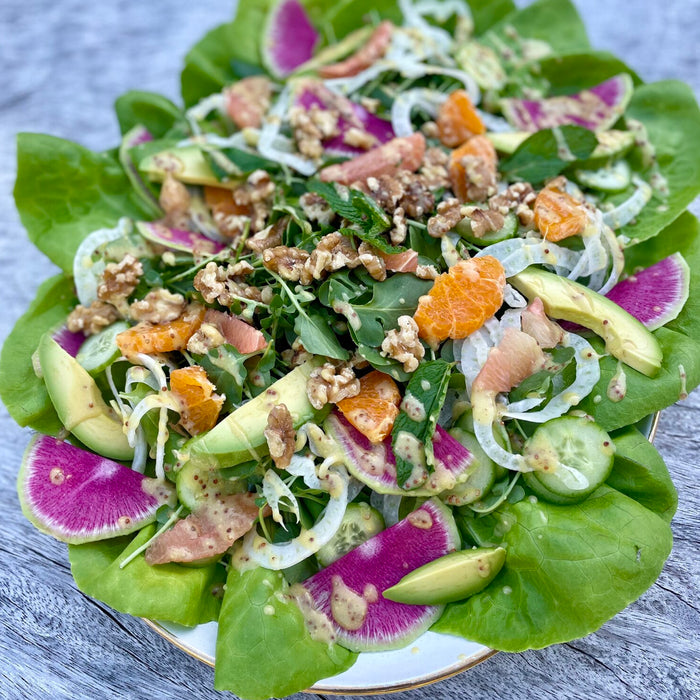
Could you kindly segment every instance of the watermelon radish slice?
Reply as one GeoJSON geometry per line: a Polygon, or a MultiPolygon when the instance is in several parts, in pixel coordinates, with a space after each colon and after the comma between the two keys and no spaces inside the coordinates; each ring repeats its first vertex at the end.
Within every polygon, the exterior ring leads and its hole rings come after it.
{"type": "Polygon", "coordinates": [[[633,92],[634,86],[631,77],[627,74],[620,74],[596,86],[573,95],[552,97],[540,100],[509,98],[501,101],[501,106],[505,117],[516,129],[529,132],[566,125],[578,125],[594,131],[603,131],[609,129],[625,111],[633,92]]]}
{"type": "Polygon", "coordinates": [[[274,8],[270,10],[264,32],[262,56],[266,68],[275,76],[279,78],[285,77],[313,57],[315,47],[319,38],[319,34],[313,26],[308,15],[299,0],[280,0],[274,8]]]}
{"type": "Polygon", "coordinates": [[[18,478],[18,492],[24,514],[37,528],[63,542],[79,544],[129,534],[154,521],[159,506],[175,503],[175,490],[169,483],[146,477],[118,463],[81,449],[50,436],[38,435],[31,442],[25,453],[18,478]]]}
{"type": "Polygon", "coordinates": [[[635,274],[621,281],[605,295],[641,322],[650,330],[655,330],[676,318],[686,303],[689,293],[690,271],[688,264],[680,253],[674,254],[635,274]]]}
{"type": "Polygon", "coordinates": [[[396,524],[371,538],[301,584],[297,600],[304,613],[323,613],[331,624],[338,643],[352,651],[378,651],[404,647],[426,631],[442,613],[443,606],[406,605],[383,598],[382,592],[394,585],[409,572],[458,548],[460,540],[454,520],[449,510],[436,499],[431,499],[396,524]]]}
{"type": "MultiPolygon", "coordinates": [[[[344,137],[348,130],[354,126],[361,128],[376,138],[378,145],[391,141],[395,136],[391,121],[382,119],[365,109],[362,105],[343,99],[352,114],[349,119],[341,115],[338,122],[340,134],[324,142],[325,149],[333,154],[353,156],[364,152],[364,150],[344,143],[344,137]]],[[[302,106],[307,110],[316,105],[323,109],[330,109],[334,106],[329,104],[329,100],[324,99],[324,89],[313,90],[307,87],[296,96],[295,104],[302,106]]]]}
{"type": "Polygon", "coordinates": [[[170,228],[159,222],[139,222],[135,225],[143,237],[152,242],[170,249],[192,254],[211,255],[217,254],[224,250],[226,246],[210,239],[196,232],[170,228]]]}
{"type": "Polygon", "coordinates": [[[66,326],[62,326],[52,334],[53,340],[57,342],[60,347],[72,357],[76,357],[79,350],[85,340],[85,335],[82,333],[71,332],[66,326]]]}
{"type": "Polygon", "coordinates": [[[438,425],[435,431],[433,441],[435,460],[435,471],[430,475],[424,471],[420,480],[414,482],[418,488],[404,489],[397,482],[395,458],[392,449],[390,436],[381,443],[371,443],[368,438],[355,428],[340,413],[333,413],[327,419],[324,425],[325,432],[334,440],[341,450],[344,462],[351,474],[380,494],[423,496],[430,496],[452,488],[458,483],[466,479],[473,462],[473,456],[466,448],[438,425]]]}

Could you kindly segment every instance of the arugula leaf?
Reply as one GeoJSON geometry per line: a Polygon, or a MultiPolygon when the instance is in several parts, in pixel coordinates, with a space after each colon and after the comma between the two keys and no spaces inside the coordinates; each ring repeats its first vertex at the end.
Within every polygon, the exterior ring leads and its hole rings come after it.
{"type": "Polygon", "coordinates": [[[505,17],[512,13],[517,11],[517,7],[512,0],[467,0],[469,6],[471,11],[474,24],[474,31],[477,36],[482,34],[505,17]]]}
{"type": "Polygon", "coordinates": [[[220,616],[216,650],[215,689],[230,691],[247,700],[263,700],[271,696],[284,697],[312,686],[317,680],[338,674],[353,665],[358,655],[336,645],[312,639],[306,627],[302,613],[294,600],[287,595],[288,586],[281,573],[258,568],[240,573],[232,566],[227,577],[225,594],[220,616]]]}
{"type": "Polygon", "coordinates": [[[700,109],[692,90],[688,85],[677,81],[662,81],[640,86],[635,90],[625,115],[638,120],[645,125],[650,140],[656,149],[657,160],[661,173],[667,180],[670,195],[662,201],[655,197],[637,218],[636,222],[624,226],[618,233],[626,236],[635,241],[641,241],[656,235],[679,216],[700,192],[700,109]]]}
{"type": "Polygon", "coordinates": [[[224,584],[225,568],[217,563],[199,567],[190,567],[172,563],[155,566],[147,564],[143,555],[138,556],[121,570],[119,563],[152,537],[156,530],[156,524],[151,524],[138,532],[135,537],[119,537],[86,544],[68,546],[72,574],[79,589],[84,593],[103,602],[118,611],[136,616],[169,621],[188,626],[193,626],[217,619],[221,602],[219,595],[224,584]]]}
{"type": "Polygon", "coordinates": [[[14,192],[15,202],[22,222],[32,242],[65,272],[72,273],[74,255],[80,243],[90,232],[103,227],[112,227],[124,216],[140,219],[148,218],[148,213],[115,156],[107,153],[94,153],[77,144],[58,138],[42,134],[20,133],[17,144],[17,176],[14,192]]]}
{"type": "Polygon", "coordinates": [[[350,354],[340,344],[327,319],[318,312],[307,312],[301,309],[295,319],[294,329],[305,348],[310,353],[340,360],[346,360],[350,354]]]}
{"type": "Polygon", "coordinates": [[[357,278],[353,271],[348,269],[342,269],[330,275],[319,288],[318,293],[319,301],[325,306],[332,307],[334,300],[339,300],[345,302],[354,301],[366,294],[370,287],[357,278]]]}
{"type": "Polygon", "coordinates": [[[636,427],[631,426],[612,436],[616,449],[614,467],[607,481],[608,485],[635,500],[670,523],[678,504],[678,494],[663,459],[656,449],[636,427]]]}
{"type": "Polygon", "coordinates": [[[244,361],[258,353],[246,354],[241,354],[233,345],[225,344],[209,351],[207,355],[194,355],[193,359],[204,368],[208,376],[216,386],[218,391],[226,397],[224,405],[225,410],[230,411],[241,403],[243,386],[247,377],[247,371],[244,361]]]}
{"type": "Polygon", "coordinates": [[[72,279],[57,274],[42,284],[28,309],[18,320],[4,343],[0,357],[0,396],[9,413],[20,426],[29,426],[47,434],[55,434],[62,428],[42,380],[36,376],[33,368],[32,357],[43,334],[59,326],[64,322],[76,302],[72,279]]]}
{"type": "Polygon", "coordinates": [[[413,315],[417,307],[419,297],[427,293],[432,286],[432,281],[419,279],[412,274],[393,274],[387,281],[374,283],[372,300],[365,304],[354,304],[341,299],[330,298],[330,304],[337,313],[342,313],[349,319],[351,335],[356,344],[372,347],[379,347],[384,339],[386,331],[396,328],[400,315],[413,315]]]}
{"type": "Polygon", "coordinates": [[[225,86],[244,76],[236,72],[236,66],[247,65],[246,74],[249,74],[249,66],[261,66],[260,56],[267,13],[272,4],[272,0],[256,0],[256,2],[239,2],[234,20],[219,26],[208,32],[185,56],[185,65],[181,75],[181,93],[186,107],[190,107],[205,97],[220,91],[225,86]]]}
{"type": "Polygon", "coordinates": [[[473,521],[483,529],[490,522],[492,526],[491,542],[505,542],[508,554],[503,569],[487,588],[463,602],[450,604],[432,629],[437,632],[458,635],[500,650],[515,652],[568,641],[592,632],[638,597],[656,580],[671,549],[672,535],[667,523],[631,498],[604,485],[579,505],[561,506],[525,499],[516,504],[505,504],[492,516],[473,521]]]}
{"type": "Polygon", "coordinates": [[[122,136],[139,124],[144,126],[154,138],[162,138],[179,121],[184,120],[184,113],[174,103],[165,97],[156,93],[132,90],[117,98],[115,108],[122,136]]]}
{"type": "Polygon", "coordinates": [[[527,138],[512,155],[499,164],[501,171],[509,177],[516,178],[535,184],[540,183],[559,174],[577,161],[583,161],[592,154],[598,143],[595,133],[579,126],[568,125],[552,129],[544,129],[536,132],[527,138]]]}
{"type": "Polygon", "coordinates": [[[443,360],[434,360],[421,363],[416,371],[411,375],[400,411],[395,420],[392,430],[392,447],[396,461],[397,482],[402,487],[409,478],[415,467],[420,466],[410,459],[412,450],[405,451],[397,448],[405,440],[401,435],[410,434],[422,445],[428,470],[434,463],[432,437],[436,427],[438,416],[444,402],[452,366],[443,360]]]}
{"type": "Polygon", "coordinates": [[[365,345],[359,345],[357,349],[357,353],[366,360],[376,369],[389,375],[398,381],[403,382],[409,381],[411,374],[404,371],[402,364],[391,358],[383,356],[377,348],[373,348],[365,345]]]}
{"type": "MultiPolygon", "coordinates": [[[[662,409],[679,400],[683,387],[680,371],[681,365],[687,374],[685,387],[688,392],[700,384],[700,358],[697,351],[700,346],[700,276],[692,274],[690,282],[690,295],[683,309],[677,318],[654,332],[663,352],[662,367],[655,377],[649,378],[630,368],[624,367],[627,383],[626,397],[616,404],[607,398],[607,387],[617,368],[617,361],[611,357],[601,359],[601,378],[595,390],[578,406],[593,416],[608,432],[635,423],[651,413],[662,409]],[[601,397],[596,404],[596,395],[601,397]]],[[[677,251],[683,255],[692,270],[700,270],[700,226],[698,220],[687,211],[661,234],[625,251],[628,273],[637,268],[645,268],[677,251]]],[[[597,352],[604,353],[603,345],[596,337],[590,340],[597,352]]]]}

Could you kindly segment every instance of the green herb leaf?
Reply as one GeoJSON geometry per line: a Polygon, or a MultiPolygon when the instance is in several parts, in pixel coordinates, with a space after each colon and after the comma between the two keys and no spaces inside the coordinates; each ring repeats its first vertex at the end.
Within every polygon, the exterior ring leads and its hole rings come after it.
{"type": "Polygon", "coordinates": [[[222,148],[220,149],[202,149],[203,156],[210,166],[216,177],[221,181],[230,179],[232,175],[231,169],[235,169],[237,175],[250,173],[257,169],[261,169],[271,172],[275,172],[279,170],[278,164],[263,157],[254,152],[236,148],[222,148]],[[231,168],[227,169],[221,166],[219,158],[224,158],[231,164],[231,168]]]}
{"type": "Polygon", "coordinates": [[[451,365],[442,360],[436,360],[421,363],[416,371],[411,375],[400,411],[394,423],[392,431],[392,446],[395,455],[398,485],[403,486],[419,463],[406,457],[413,456],[410,449],[407,454],[396,447],[406,441],[402,434],[408,433],[416,439],[423,447],[426,465],[429,470],[434,463],[432,437],[436,427],[438,416],[444,402],[448,386],[451,369],[451,365]]]}
{"type": "Polygon", "coordinates": [[[517,149],[514,154],[499,164],[501,171],[510,178],[515,178],[536,184],[556,176],[568,167],[587,158],[592,154],[598,143],[595,134],[587,129],[577,126],[568,125],[553,129],[543,129],[528,137],[517,149]]]}
{"type": "Polygon", "coordinates": [[[184,120],[184,113],[171,101],[165,97],[156,93],[132,90],[116,99],[115,108],[120,127],[121,133],[125,134],[137,125],[143,125],[154,138],[162,138],[179,121],[184,120]]]}
{"type": "Polygon", "coordinates": [[[194,355],[193,359],[204,368],[209,378],[216,386],[218,391],[226,397],[224,405],[225,410],[229,411],[241,404],[243,387],[247,376],[247,371],[244,362],[255,354],[241,354],[233,345],[225,344],[217,348],[211,349],[207,355],[194,355]]]}
{"type": "Polygon", "coordinates": [[[349,356],[348,351],[343,348],[327,320],[318,312],[307,312],[303,310],[298,313],[295,319],[294,329],[307,351],[315,354],[345,361],[349,356]]]}
{"type": "Polygon", "coordinates": [[[474,31],[476,35],[482,34],[495,24],[511,13],[517,11],[517,7],[512,0],[467,0],[471,11],[474,23],[474,31]]]}

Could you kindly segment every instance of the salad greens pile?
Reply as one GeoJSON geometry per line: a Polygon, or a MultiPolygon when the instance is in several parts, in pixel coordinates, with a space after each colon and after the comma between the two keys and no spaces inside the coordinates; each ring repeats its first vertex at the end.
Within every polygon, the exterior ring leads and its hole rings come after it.
{"type": "MultiPolygon", "coordinates": [[[[210,31],[187,55],[181,77],[183,108],[158,94],[131,90],[115,102],[123,143],[102,154],[50,135],[19,134],[15,202],[29,237],[63,272],[46,281],[5,342],[0,360],[0,394],[16,423],[65,443],[108,457],[145,476],[136,495],[114,471],[105,478],[121,497],[118,514],[105,496],[93,534],[65,535],[92,505],[84,500],[62,515],[36,488],[41,449],[29,449],[18,481],[22,505],[32,523],[68,542],[72,572],[79,589],[124,613],[191,626],[218,620],[216,686],[250,699],[292,694],[351,667],[360,652],[409,645],[425,628],[392,629],[391,604],[358,573],[341,578],[343,556],[429,506],[459,542],[437,552],[506,549],[505,561],[471,596],[437,601],[432,629],[510,652],[538,648],[589,634],[642,594],[657,578],[670,551],[677,496],[669,472],[642,430],[646,417],[681,399],[700,382],[700,226],[686,208],[700,192],[700,110],[689,87],[674,80],[646,84],[616,56],[590,48],[583,23],[568,0],[539,0],[519,11],[510,0],[300,0],[241,2],[235,19],[210,31]],[[145,514],[128,511],[155,483],[167,495],[145,514]],[[314,596],[325,570],[344,608],[314,596]],[[85,428],[99,411],[117,439],[85,428]],[[70,381],[104,399],[81,407],[70,381]],[[294,20],[300,37],[311,36],[306,58],[296,58],[294,20]],[[454,138],[456,120],[472,119],[467,135],[454,138]],[[383,634],[373,632],[372,615],[382,618],[383,634]],[[451,313],[452,329],[435,330],[451,313]]],[[[406,570],[417,546],[406,539],[406,570]]]]}

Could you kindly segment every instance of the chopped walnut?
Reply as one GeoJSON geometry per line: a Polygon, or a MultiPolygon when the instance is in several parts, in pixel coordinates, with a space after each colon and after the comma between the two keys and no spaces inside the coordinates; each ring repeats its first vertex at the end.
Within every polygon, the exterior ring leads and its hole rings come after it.
{"type": "Polygon", "coordinates": [[[343,142],[349,146],[359,148],[366,151],[374,147],[378,142],[376,137],[365,130],[357,127],[350,127],[345,133],[343,137],[343,142]]]}
{"type": "Polygon", "coordinates": [[[429,189],[433,190],[450,187],[449,170],[448,172],[449,155],[442,149],[437,147],[427,148],[424,158],[420,173],[429,189]]]}
{"type": "Polygon", "coordinates": [[[159,203],[165,213],[165,221],[166,225],[176,228],[188,228],[189,222],[189,210],[191,203],[191,197],[185,185],[181,182],[177,180],[169,173],[167,173],[162,185],[159,197],[159,203]]]}
{"type": "Polygon", "coordinates": [[[222,345],[226,342],[224,337],[219,328],[215,324],[204,322],[194,334],[190,338],[187,344],[187,350],[191,353],[197,355],[206,355],[209,351],[222,345]]]}
{"type": "Polygon", "coordinates": [[[321,280],[327,272],[332,272],[345,267],[354,268],[361,264],[358,254],[353,247],[352,243],[348,237],[344,236],[337,231],[323,236],[305,264],[306,273],[301,280],[303,284],[309,284],[312,279],[321,280]]]}
{"type": "Polygon", "coordinates": [[[335,216],[335,212],[330,207],[325,199],[316,193],[312,192],[307,192],[300,197],[299,203],[307,219],[318,222],[322,226],[326,226],[331,224],[335,216]]]}
{"type": "Polygon", "coordinates": [[[467,200],[475,202],[482,202],[492,195],[496,194],[497,188],[497,172],[485,159],[477,156],[466,155],[461,158],[461,163],[466,174],[467,186],[466,190],[467,200]]]}
{"type": "Polygon", "coordinates": [[[421,127],[422,132],[426,138],[437,139],[439,138],[439,131],[438,126],[436,122],[431,120],[427,120],[421,127]]]}
{"type": "Polygon", "coordinates": [[[68,330],[75,333],[82,332],[86,335],[94,335],[120,318],[120,315],[116,308],[110,304],[100,301],[95,301],[88,307],[78,305],[69,315],[67,319],[67,324],[68,330]]]}
{"type": "Polygon", "coordinates": [[[283,217],[276,222],[261,230],[246,241],[246,246],[250,249],[262,255],[265,250],[281,245],[283,233],[286,228],[289,221],[289,217],[283,217]]]}
{"type": "Polygon", "coordinates": [[[292,343],[291,348],[282,352],[282,360],[293,367],[298,366],[311,359],[312,355],[304,348],[300,338],[296,338],[294,342],[292,343]]]}
{"type": "Polygon", "coordinates": [[[217,302],[223,306],[229,306],[237,299],[249,299],[255,301],[262,301],[262,292],[256,287],[246,284],[239,274],[234,274],[236,265],[218,266],[214,262],[210,262],[196,274],[194,281],[194,287],[200,292],[207,303],[217,302]]]}
{"type": "Polygon", "coordinates": [[[251,217],[246,214],[232,214],[222,210],[214,210],[212,215],[215,223],[222,235],[231,240],[231,245],[235,245],[251,223],[251,217]]]}
{"type": "Polygon", "coordinates": [[[263,118],[269,107],[272,94],[272,83],[268,77],[256,75],[247,77],[224,89],[224,95],[226,102],[226,109],[229,116],[239,129],[243,129],[247,127],[260,128],[263,118]]]}
{"type": "Polygon", "coordinates": [[[144,299],[133,302],[129,308],[129,316],[136,321],[143,321],[155,324],[163,324],[174,320],[180,316],[185,308],[185,298],[179,293],[174,294],[162,288],[158,288],[150,291],[144,299]]]}
{"type": "Polygon", "coordinates": [[[255,268],[247,261],[243,260],[228,266],[228,276],[236,278],[243,278],[247,276],[253,272],[255,268]]]}
{"type": "Polygon", "coordinates": [[[439,203],[437,209],[437,214],[429,219],[427,225],[428,235],[438,238],[443,236],[455,227],[464,217],[461,204],[457,198],[450,198],[439,203]]]}
{"type": "Polygon", "coordinates": [[[519,182],[511,185],[502,192],[493,196],[488,200],[489,208],[504,215],[508,214],[510,211],[514,211],[523,226],[530,227],[534,221],[534,214],[533,207],[537,194],[529,183],[523,182],[519,182]]]}
{"type": "Polygon", "coordinates": [[[488,233],[494,232],[500,230],[503,226],[505,222],[505,218],[503,214],[498,211],[490,209],[484,209],[477,207],[473,207],[468,215],[472,232],[476,238],[481,238],[488,233]]]}
{"type": "Polygon", "coordinates": [[[435,205],[435,199],[425,180],[421,175],[410,172],[406,170],[403,170],[398,173],[397,178],[404,188],[404,194],[399,203],[409,217],[419,218],[432,211],[435,205]]]}
{"type": "Polygon", "coordinates": [[[281,245],[263,250],[263,263],[266,269],[276,273],[285,280],[296,282],[307,279],[307,274],[305,270],[305,264],[309,259],[309,253],[302,249],[294,247],[282,246],[281,245]]]}
{"type": "Polygon", "coordinates": [[[336,364],[327,361],[322,367],[313,370],[307,383],[307,395],[312,406],[318,410],[328,403],[337,403],[343,399],[354,396],[360,393],[361,386],[351,367],[344,363],[336,364]]]}
{"type": "Polygon", "coordinates": [[[369,113],[376,114],[380,107],[382,103],[378,99],[365,96],[361,96],[359,100],[360,105],[366,109],[369,113]]]}
{"type": "Polygon", "coordinates": [[[400,201],[405,194],[405,190],[401,182],[395,177],[388,175],[382,175],[378,177],[368,177],[365,182],[365,185],[358,183],[359,189],[361,189],[372,197],[382,209],[389,212],[393,212],[399,204],[400,201]]]}
{"type": "Polygon", "coordinates": [[[115,306],[122,316],[126,316],[128,309],[127,299],[136,288],[143,273],[142,263],[129,253],[118,263],[108,263],[102,275],[102,280],[97,289],[98,298],[115,306]]]}
{"type": "Polygon", "coordinates": [[[250,221],[250,232],[256,233],[264,229],[272,209],[272,201],[276,187],[266,171],[259,169],[250,174],[243,185],[233,190],[234,203],[242,213],[234,214],[222,212],[218,221],[216,211],[214,214],[215,220],[223,234],[234,239],[238,238],[244,231],[250,221]]]}
{"type": "Polygon", "coordinates": [[[400,245],[405,241],[407,233],[407,222],[404,209],[402,207],[398,207],[393,213],[392,220],[394,225],[390,233],[391,242],[395,245],[400,245]]]}
{"type": "Polygon", "coordinates": [[[415,276],[421,279],[431,280],[435,280],[439,275],[437,268],[433,265],[423,265],[419,263],[416,268],[415,272],[415,276]]]}
{"type": "Polygon", "coordinates": [[[289,120],[293,130],[295,142],[300,153],[306,157],[318,161],[323,155],[323,141],[333,137],[339,134],[338,124],[339,114],[337,110],[325,110],[315,103],[309,110],[299,105],[292,107],[289,111],[289,120]]]}
{"type": "Polygon", "coordinates": [[[418,334],[419,330],[416,322],[411,316],[403,315],[398,318],[399,329],[387,331],[381,346],[383,356],[387,356],[403,364],[404,371],[413,372],[418,368],[420,360],[424,357],[425,349],[421,343],[418,334]]]}
{"type": "Polygon", "coordinates": [[[386,265],[384,260],[380,256],[375,248],[363,241],[358,249],[359,260],[374,280],[383,281],[386,279],[386,265]]]}
{"type": "Polygon", "coordinates": [[[264,435],[269,448],[269,452],[277,468],[284,469],[289,465],[295,450],[295,441],[296,435],[291,414],[285,404],[279,404],[274,406],[268,415],[267,426],[264,431],[264,435]]]}

